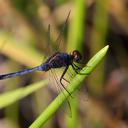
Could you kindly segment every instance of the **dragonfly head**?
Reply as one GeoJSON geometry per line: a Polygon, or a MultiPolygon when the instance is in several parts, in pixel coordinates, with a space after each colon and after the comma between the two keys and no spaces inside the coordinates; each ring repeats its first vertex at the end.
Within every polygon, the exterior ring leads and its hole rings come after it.
{"type": "Polygon", "coordinates": [[[82,56],[80,52],[76,50],[74,50],[71,54],[72,57],[73,55],[73,61],[76,62],[80,62],[80,61],[82,58],[82,56]]]}

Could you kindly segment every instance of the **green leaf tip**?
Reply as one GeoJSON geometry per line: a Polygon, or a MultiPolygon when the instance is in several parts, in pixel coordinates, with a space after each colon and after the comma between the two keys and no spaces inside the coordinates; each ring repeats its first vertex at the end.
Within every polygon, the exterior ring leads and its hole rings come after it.
{"type": "Polygon", "coordinates": [[[91,70],[88,71],[89,73],[92,72],[93,69],[99,64],[106,54],[108,50],[109,46],[108,44],[107,46],[106,46],[103,48],[92,57],[86,65],[88,65],[84,67],[87,69],[87,68],[91,70]]]}
{"type": "Polygon", "coordinates": [[[92,57],[85,66],[80,72],[81,73],[86,75],[83,75],[77,74],[73,79],[69,85],[67,86],[67,90],[72,94],[80,85],[81,82],[90,74],[91,74],[91,73],[101,61],[102,61],[108,50],[109,46],[108,45],[103,48],[92,57]]]}

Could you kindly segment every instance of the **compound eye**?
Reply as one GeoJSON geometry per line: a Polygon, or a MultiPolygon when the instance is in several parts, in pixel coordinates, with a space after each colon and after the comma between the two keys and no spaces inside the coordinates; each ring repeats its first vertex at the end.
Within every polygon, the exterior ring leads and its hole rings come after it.
{"type": "Polygon", "coordinates": [[[77,54],[74,56],[74,60],[76,61],[79,61],[79,58],[77,54]]]}
{"type": "Polygon", "coordinates": [[[77,62],[79,62],[82,58],[82,57],[79,51],[75,50],[73,52],[74,57],[74,61],[77,62]]]}

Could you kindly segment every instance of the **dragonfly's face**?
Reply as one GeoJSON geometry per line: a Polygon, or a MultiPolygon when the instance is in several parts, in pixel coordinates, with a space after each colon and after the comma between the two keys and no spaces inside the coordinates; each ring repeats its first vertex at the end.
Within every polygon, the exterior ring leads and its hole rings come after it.
{"type": "Polygon", "coordinates": [[[73,61],[76,62],[80,62],[80,61],[82,58],[82,56],[79,51],[75,50],[70,54],[73,56],[73,61]]]}

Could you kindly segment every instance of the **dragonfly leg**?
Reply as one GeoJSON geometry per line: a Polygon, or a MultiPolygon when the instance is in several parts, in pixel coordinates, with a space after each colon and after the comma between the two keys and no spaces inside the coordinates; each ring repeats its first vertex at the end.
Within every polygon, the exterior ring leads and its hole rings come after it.
{"type": "Polygon", "coordinates": [[[78,68],[76,69],[73,63],[72,65],[71,65],[73,69],[76,73],[76,74],[85,75],[90,75],[86,73],[80,73],[78,70],[78,68]]]}
{"type": "Polygon", "coordinates": [[[68,69],[69,66],[67,66],[64,71],[60,78],[60,82],[62,86],[67,92],[71,97],[72,97],[69,91],[67,90],[62,82],[62,78],[63,79],[67,81],[65,78],[63,78],[65,74],[68,69]]]}
{"type": "Polygon", "coordinates": [[[71,83],[63,77],[62,79],[66,81],[67,83],[71,83]]]}
{"type": "MultiPolygon", "coordinates": [[[[73,63],[74,66],[82,69],[82,67],[80,67],[73,63]]],[[[77,64],[81,64],[84,65],[82,64],[86,65],[84,63],[79,63],[77,64]]],[[[87,65],[85,66],[87,67],[91,67],[87,65]]]]}
{"type": "Polygon", "coordinates": [[[80,67],[73,63],[73,66],[77,68],[77,70],[80,69],[81,71],[82,67],[80,67]]]}

